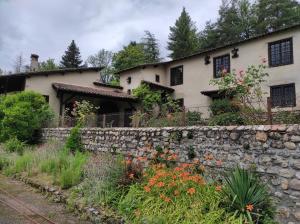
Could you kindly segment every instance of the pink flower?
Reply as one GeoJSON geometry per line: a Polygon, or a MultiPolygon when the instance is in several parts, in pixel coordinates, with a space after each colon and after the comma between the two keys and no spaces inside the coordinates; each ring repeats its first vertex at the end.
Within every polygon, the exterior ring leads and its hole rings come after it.
{"type": "Polygon", "coordinates": [[[262,63],[266,63],[267,62],[266,58],[262,58],[262,63]]]}

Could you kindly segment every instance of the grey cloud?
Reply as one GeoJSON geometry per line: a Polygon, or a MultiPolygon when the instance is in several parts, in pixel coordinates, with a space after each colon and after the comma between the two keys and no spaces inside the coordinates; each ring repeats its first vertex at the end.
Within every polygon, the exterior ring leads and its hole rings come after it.
{"type": "Polygon", "coordinates": [[[97,52],[100,48],[104,48],[116,51],[120,49],[131,40],[139,40],[142,36],[145,30],[149,30],[154,33],[159,40],[164,57],[168,54],[165,49],[168,37],[169,27],[174,24],[181,11],[183,6],[185,6],[198,27],[202,28],[207,20],[211,19],[215,19],[221,0],[208,1],[204,0],[108,0],[8,0],[0,0],[0,68],[10,69],[15,56],[21,52],[23,53],[24,57],[29,58],[30,53],[36,53],[40,55],[40,59],[55,58],[58,63],[61,57],[72,38],[76,41],[79,46],[84,60],[90,54],[97,52]]]}

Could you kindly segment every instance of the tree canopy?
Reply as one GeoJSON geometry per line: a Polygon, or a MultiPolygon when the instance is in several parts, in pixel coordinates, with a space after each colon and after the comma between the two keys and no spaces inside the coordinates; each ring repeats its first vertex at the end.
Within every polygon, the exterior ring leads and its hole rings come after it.
{"type": "Polygon", "coordinates": [[[184,7],[183,9],[180,16],[176,21],[174,26],[170,27],[170,29],[169,40],[167,49],[171,51],[170,55],[169,56],[173,59],[174,59],[186,56],[196,52],[199,48],[198,41],[197,29],[194,22],[192,21],[190,16],[185,9],[184,7]]]}
{"type": "Polygon", "coordinates": [[[59,68],[57,64],[56,66],[54,59],[49,58],[48,60],[47,58],[47,60],[40,63],[39,66],[39,71],[47,71],[54,70],[59,68]]]}
{"type": "Polygon", "coordinates": [[[143,49],[144,47],[145,61],[147,63],[155,63],[160,61],[160,52],[158,42],[154,34],[153,34],[149,31],[145,31],[145,34],[143,38],[142,39],[143,49]]]}
{"type": "Polygon", "coordinates": [[[67,51],[66,49],[64,56],[63,54],[62,59],[60,63],[62,67],[67,68],[77,68],[81,66],[82,62],[79,48],[77,46],[74,40],[73,39],[70,45],[69,44],[67,51]]]}
{"type": "Polygon", "coordinates": [[[114,67],[116,71],[118,71],[132,67],[145,63],[145,55],[143,47],[143,45],[139,43],[133,42],[131,42],[128,46],[124,46],[122,50],[115,54],[113,58],[113,67],[114,67]]]}
{"type": "Polygon", "coordinates": [[[258,0],[253,3],[248,0],[223,0],[219,10],[219,16],[215,24],[210,21],[207,22],[205,28],[201,31],[199,36],[200,48],[201,49],[213,48],[222,45],[250,38],[257,35],[276,30],[296,24],[300,22],[300,3],[294,0],[258,0]]]}

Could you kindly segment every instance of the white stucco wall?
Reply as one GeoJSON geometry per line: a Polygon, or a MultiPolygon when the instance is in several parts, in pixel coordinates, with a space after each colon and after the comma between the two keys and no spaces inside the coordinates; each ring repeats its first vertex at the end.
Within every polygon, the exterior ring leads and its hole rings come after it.
{"type": "Polygon", "coordinates": [[[262,62],[262,58],[266,58],[268,63],[268,43],[279,40],[292,37],[293,41],[293,48],[294,64],[267,68],[266,71],[269,75],[266,82],[263,85],[264,92],[266,92],[265,99],[270,95],[270,86],[284,84],[295,83],[297,104],[295,109],[300,109],[300,28],[291,30],[267,36],[254,40],[242,43],[226,48],[221,49],[208,53],[211,63],[205,66],[204,55],[200,55],[177,61],[167,63],[155,68],[153,66],[149,66],[128,71],[120,75],[121,84],[124,88],[124,90],[136,88],[142,80],[155,81],[155,74],[160,74],[161,84],[168,86],[170,86],[170,68],[183,65],[183,85],[172,86],[175,90],[174,95],[176,99],[184,98],[185,107],[203,112],[205,116],[208,116],[208,108],[211,102],[210,98],[201,94],[200,91],[216,90],[216,87],[209,84],[210,80],[213,79],[213,58],[219,56],[230,54],[230,62],[231,72],[234,68],[237,72],[241,70],[246,70],[249,65],[258,65],[262,62]],[[239,49],[239,58],[232,58],[231,50],[235,47],[239,49]],[[126,81],[128,76],[132,76],[132,82],[129,86],[126,81]]]}
{"type": "Polygon", "coordinates": [[[95,87],[93,83],[94,81],[98,80],[100,76],[100,72],[92,71],[86,71],[81,73],[77,72],[72,72],[63,74],[59,74],[41,75],[35,75],[29,78],[26,78],[25,90],[32,90],[40,93],[40,94],[49,96],[49,104],[57,116],[59,113],[59,98],[57,98],[56,91],[52,88],[52,83],[63,83],[67,84],[84,86],[89,87],[95,87]]]}

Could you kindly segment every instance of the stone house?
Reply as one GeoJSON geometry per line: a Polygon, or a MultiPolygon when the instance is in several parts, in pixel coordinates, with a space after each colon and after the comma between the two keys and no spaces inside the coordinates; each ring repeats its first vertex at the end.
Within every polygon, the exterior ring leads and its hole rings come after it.
{"type": "Polygon", "coordinates": [[[138,86],[143,82],[151,83],[173,91],[172,95],[176,99],[185,107],[190,110],[199,110],[205,116],[209,115],[208,108],[213,99],[220,97],[215,86],[209,84],[211,79],[219,78],[219,71],[224,68],[229,71],[236,70],[237,72],[241,70],[246,70],[249,65],[256,65],[261,64],[262,58],[266,59],[268,66],[266,71],[269,75],[266,82],[262,85],[263,91],[267,93],[264,98],[270,97],[272,101],[272,106],[278,108],[278,107],[290,110],[299,110],[300,108],[300,37],[300,25],[296,25],[291,27],[272,32],[242,41],[213,49],[204,51],[185,57],[170,61],[150,64],[146,64],[123,70],[119,72],[120,78],[120,84],[123,88],[123,91],[131,94],[132,90],[138,86]]]}

